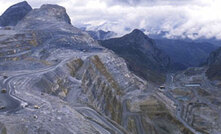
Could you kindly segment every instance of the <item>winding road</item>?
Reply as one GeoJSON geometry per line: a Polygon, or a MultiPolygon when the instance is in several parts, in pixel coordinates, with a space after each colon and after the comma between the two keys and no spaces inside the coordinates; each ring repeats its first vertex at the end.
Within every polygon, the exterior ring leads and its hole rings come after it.
{"type": "Polygon", "coordinates": [[[182,86],[178,87],[175,87],[174,80],[174,74],[171,73],[167,74],[166,87],[165,93],[164,91],[163,94],[169,98],[175,103],[176,107],[176,118],[187,128],[193,133],[196,134],[201,134],[201,133],[197,131],[185,121],[183,119],[181,114],[182,108],[182,104],[169,93],[169,90],[176,88],[183,88],[182,86]]]}
{"type": "MultiPolygon", "coordinates": [[[[13,86],[20,77],[25,78],[31,76],[31,77],[35,77],[39,75],[53,70],[59,67],[59,66],[63,66],[65,64],[70,60],[74,58],[76,58],[77,55],[73,54],[62,58],[56,64],[42,68],[34,70],[27,70],[9,71],[0,71],[0,76],[4,77],[5,76],[9,77],[5,79],[2,78],[2,81],[0,81],[0,85],[1,89],[4,89],[4,87],[7,91],[7,93],[0,93],[0,104],[4,104],[2,105],[6,108],[0,110],[0,114],[1,112],[8,113],[15,112],[21,108],[22,108],[21,104],[23,103],[27,103],[29,102],[25,102],[20,98],[14,95],[16,90],[19,90],[17,86],[13,86]]],[[[88,53],[87,54],[81,53],[83,57],[84,55],[87,56],[94,55],[98,54],[100,50],[97,51],[88,53]]],[[[19,87],[21,84],[23,83],[19,83],[19,87]]]]}
{"type": "MultiPolygon", "coordinates": [[[[0,98],[1,102],[0,104],[2,104],[6,107],[4,109],[0,110],[0,114],[3,113],[14,113],[30,103],[26,102],[21,98],[15,95],[16,91],[19,91],[20,88],[28,88],[27,83],[33,79],[31,78],[37,77],[42,74],[44,74],[50,71],[52,71],[56,69],[61,66],[63,66],[69,61],[76,57],[76,55],[73,54],[73,55],[62,58],[62,60],[58,61],[56,64],[42,68],[33,70],[28,70],[8,71],[0,71],[0,75],[9,77],[7,78],[2,80],[0,84],[1,87],[7,89],[7,93],[0,93],[0,98]]],[[[78,106],[74,107],[73,108],[85,117],[103,134],[117,134],[115,133],[122,134],[126,134],[124,128],[113,122],[103,115],[100,114],[94,110],[88,107],[78,106]]],[[[87,54],[83,53],[81,53],[83,57],[84,55],[88,57],[91,55],[96,55],[100,53],[100,50],[99,50],[94,52],[87,51],[87,54]]],[[[77,55],[78,58],[80,56],[78,55],[77,55]]]]}

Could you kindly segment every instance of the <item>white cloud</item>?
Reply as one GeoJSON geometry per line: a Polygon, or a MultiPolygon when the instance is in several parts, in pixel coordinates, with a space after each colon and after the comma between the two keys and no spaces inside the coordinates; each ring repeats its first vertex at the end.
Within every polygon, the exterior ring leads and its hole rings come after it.
{"type": "MultiPolygon", "coordinates": [[[[142,28],[146,29],[148,33],[158,32],[162,30],[165,31],[169,31],[167,37],[173,38],[175,36],[187,36],[191,38],[195,38],[204,37],[208,38],[212,37],[216,37],[221,39],[221,15],[219,14],[221,11],[221,0],[79,0],[37,0],[28,0],[32,7],[40,7],[41,4],[49,3],[54,4],[59,4],[65,7],[68,13],[72,20],[72,24],[76,26],[86,26],[90,29],[98,29],[111,30],[119,33],[120,34],[124,34],[128,32],[126,29],[142,28]]],[[[19,0],[0,0],[0,12],[3,12],[6,8],[14,3],[19,2],[19,0]]]]}

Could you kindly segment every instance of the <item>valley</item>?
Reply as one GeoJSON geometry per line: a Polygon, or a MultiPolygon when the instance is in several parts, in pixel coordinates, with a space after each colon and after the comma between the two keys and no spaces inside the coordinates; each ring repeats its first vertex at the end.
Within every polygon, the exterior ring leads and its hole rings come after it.
{"type": "MultiPolygon", "coordinates": [[[[24,2],[14,6],[16,7],[25,6],[29,9],[27,14],[17,20],[17,24],[4,26],[0,30],[0,134],[217,134],[221,133],[221,128],[220,124],[221,120],[220,110],[221,107],[220,76],[217,70],[210,69],[220,65],[220,53],[219,49],[209,55],[208,53],[216,48],[201,53],[209,56],[209,61],[203,66],[197,67],[199,63],[184,69],[174,69],[174,61],[164,52],[158,48],[154,40],[150,38],[141,31],[137,29],[122,37],[109,39],[112,33],[107,31],[108,36],[101,36],[100,33],[92,32],[93,35],[106,38],[98,41],[92,37],[88,33],[73,26],[65,8],[58,5],[47,4],[35,9],[30,10],[28,3],[24,2]]],[[[15,8],[9,8],[9,12],[16,12],[15,8]]],[[[202,49],[195,48],[195,51],[201,51],[202,49]]]]}

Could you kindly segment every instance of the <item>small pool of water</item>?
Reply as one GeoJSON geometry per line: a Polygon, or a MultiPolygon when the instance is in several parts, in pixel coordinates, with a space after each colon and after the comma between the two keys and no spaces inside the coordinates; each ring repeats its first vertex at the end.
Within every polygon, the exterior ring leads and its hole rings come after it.
{"type": "Polygon", "coordinates": [[[187,101],[191,98],[187,97],[186,97],[182,96],[184,97],[179,97],[176,99],[183,101],[187,101]]]}
{"type": "Polygon", "coordinates": [[[185,84],[185,87],[200,87],[202,85],[198,83],[191,83],[189,84],[185,84]]]}

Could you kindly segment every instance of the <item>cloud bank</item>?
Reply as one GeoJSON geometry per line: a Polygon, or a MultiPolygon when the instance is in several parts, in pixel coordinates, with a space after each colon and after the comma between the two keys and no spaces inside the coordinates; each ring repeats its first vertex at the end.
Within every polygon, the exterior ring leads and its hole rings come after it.
{"type": "MultiPolygon", "coordinates": [[[[194,39],[203,37],[204,38],[209,38],[216,37],[217,39],[221,39],[221,1],[219,0],[79,0],[35,0],[28,0],[31,6],[35,8],[39,7],[43,4],[58,4],[65,7],[72,21],[72,24],[78,27],[86,27],[90,30],[96,30],[100,29],[114,31],[122,35],[129,32],[134,28],[145,29],[146,34],[154,33],[158,33],[161,31],[168,31],[166,37],[170,38],[174,38],[178,36],[183,38],[188,37],[194,39]]],[[[11,5],[15,3],[20,2],[19,0],[0,0],[0,11],[1,13],[11,5]]]]}

